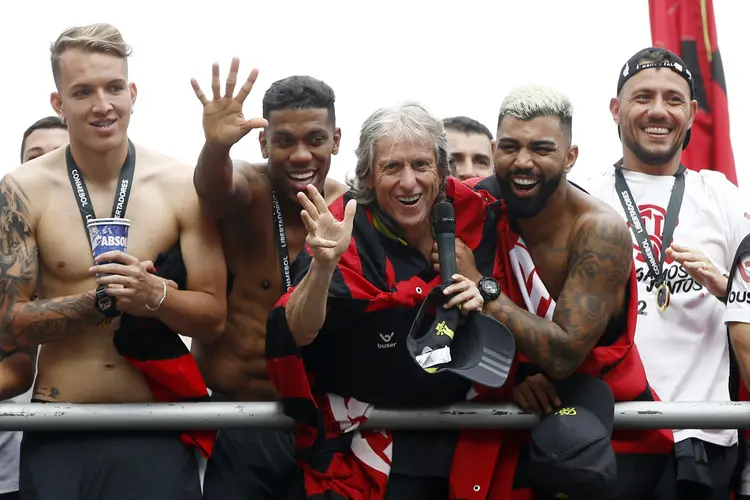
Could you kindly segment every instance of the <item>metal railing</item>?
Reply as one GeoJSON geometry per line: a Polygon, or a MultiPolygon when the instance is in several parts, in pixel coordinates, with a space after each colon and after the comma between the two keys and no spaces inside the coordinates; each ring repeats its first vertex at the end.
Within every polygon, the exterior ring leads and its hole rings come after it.
{"type": "MultiPolygon", "coordinates": [[[[0,403],[0,430],[63,430],[88,431],[115,430],[160,430],[248,428],[289,428],[292,422],[282,411],[277,403],[262,403],[205,402],[198,403],[105,404],[0,403]]],[[[614,423],[615,428],[646,429],[666,428],[673,429],[703,429],[750,428],[750,402],[702,402],[698,403],[636,402],[623,402],[615,406],[614,423]]],[[[364,428],[406,429],[491,428],[523,429],[532,427],[538,418],[511,404],[485,404],[463,403],[447,407],[418,410],[374,410],[364,428]]]]}

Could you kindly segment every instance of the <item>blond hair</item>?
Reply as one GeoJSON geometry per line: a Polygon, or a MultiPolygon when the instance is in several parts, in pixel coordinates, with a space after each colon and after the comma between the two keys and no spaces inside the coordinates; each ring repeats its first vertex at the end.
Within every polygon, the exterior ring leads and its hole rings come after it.
{"type": "Polygon", "coordinates": [[[59,85],[60,71],[60,61],[62,54],[68,50],[75,49],[92,53],[103,53],[126,59],[131,55],[132,49],[124,40],[119,30],[110,24],[103,23],[69,28],[62,32],[54,43],[50,46],[52,71],[56,85],[59,85]]]}

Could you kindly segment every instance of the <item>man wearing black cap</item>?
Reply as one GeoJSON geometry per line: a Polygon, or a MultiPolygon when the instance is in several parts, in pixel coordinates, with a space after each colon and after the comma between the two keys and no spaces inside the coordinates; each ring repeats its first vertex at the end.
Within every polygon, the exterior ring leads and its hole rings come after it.
{"type": "MultiPolygon", "coordinates": [[[[722,174],[708,170],[695,171],[710,165],[681,165],[681,150],[687,146],[698,106],[692,72],[677,55],[664,49],[651,47],[640,51],[628,60],[620,71],[616,97],[611,100],[610,109],[623,145],[622,158],[608,171],[584,184],[589,191],[607,201],[629,223],[637,269],[639,300],[636,340],[650,382],[661,399],[667,401],[729,401],[729,348],[723,319],[727,274],[740,241],[750,230],[747,207],[738,190],[722,174]]],[[[737,431],[675,429],[675,452],[667,466],[657,491],[657,498],[692,498],[729,499],[730,478],[737,456],[737,431]]]]}

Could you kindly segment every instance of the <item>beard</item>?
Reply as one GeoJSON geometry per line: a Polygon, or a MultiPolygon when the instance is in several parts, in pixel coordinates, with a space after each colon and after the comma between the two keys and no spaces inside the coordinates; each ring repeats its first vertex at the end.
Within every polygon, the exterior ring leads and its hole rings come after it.
{"type": "MultiPolygon", "coordinates": [[[[658,152],[647,150],[643,145],[636,141],[632,134],[623,134],[623,143],[643,164],[655,167],[665,165],[677,155],[680,153],[686,134],[685,130],[670,147],[666,151],[658,152]]],[[[649,124],[652,126],[664,126],[661,124],[649,124]]]]}
{"type": "Polygon", "coordinates": [[[506,202],[508,211],[510,215],[516,218],[532,218],[539,214],[546,206],[548,202],[559,186],[562,181],[563,174],[562,169],[558,173],[548,179],[545,177],[540,178],[540,187],[538,193],[531,197],[517,197],[511,185],[510,177],[519,172],[510,172],[503,178],[497,175],[497,179],[500,186],[503,198],[506,202]]]}

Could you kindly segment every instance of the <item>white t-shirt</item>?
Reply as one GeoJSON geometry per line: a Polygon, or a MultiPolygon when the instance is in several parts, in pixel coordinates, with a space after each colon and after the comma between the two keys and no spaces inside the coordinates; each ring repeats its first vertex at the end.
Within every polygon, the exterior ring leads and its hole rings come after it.
{"type": "MultiPolygon", "coordinates": [[[[647,264],[634,237],[633,242],[639,293],[639,311],[635,341],[644,364],[649,382],[662,401],[730,401],[728,384],[729,374],[729,348],[724,320],[725,305],[688,275],[682,266],[670,259],[665,260],[664,268],[671,291],[671,304],[665,312],[659,312],[647,264]]],[[[723,174],[706,170],[698,172],[687,170],[684,195],[672,242],[704,253],[723,274],[728,271],[739,243],[750,230],[750,212],[737,187],[730,183],[723,174]]],[[[674,176],[660,176],[624,171],[625,178],[645,224],[659,263],[662,255],[662,236],[666,210],[675,180],[674,176]]],[[[613,169],[577,183],[590,193],[608,203],[628,221],[615,188],[615,173],[613,169]]],[[[693,437],[722,446],[730,446],[737,442],[737,430],[700,430],[687,429],[673,431],[677,442],[693,437]]]]}

